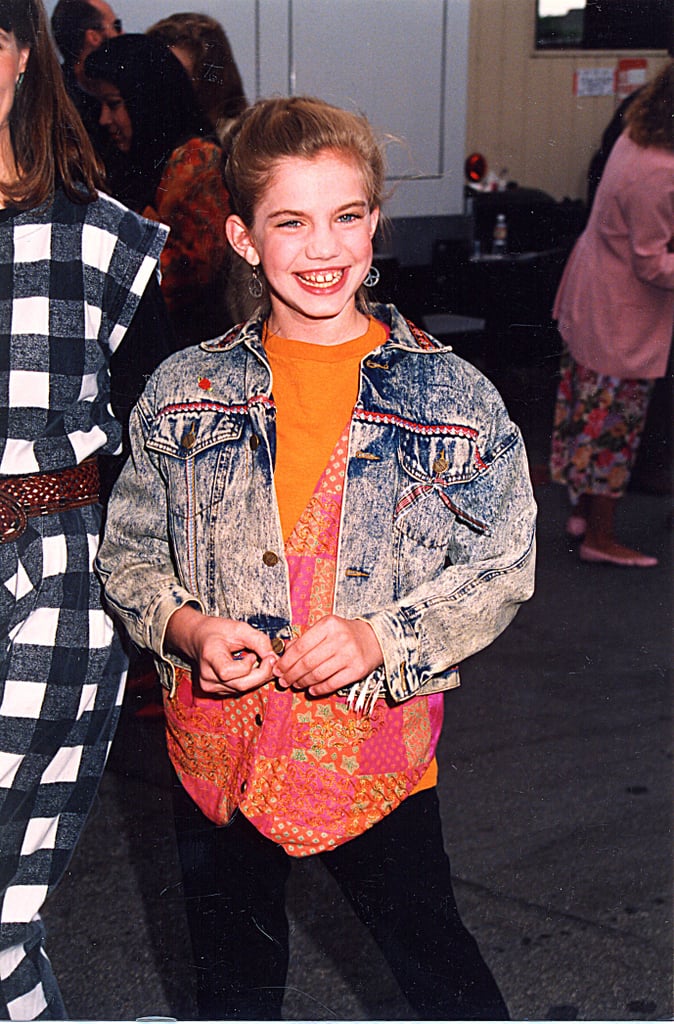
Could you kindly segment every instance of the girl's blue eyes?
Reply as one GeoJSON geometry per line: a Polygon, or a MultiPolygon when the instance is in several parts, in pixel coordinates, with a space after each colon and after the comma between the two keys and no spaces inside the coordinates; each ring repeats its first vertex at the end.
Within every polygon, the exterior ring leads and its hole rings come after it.
{"type": "MultiPolygon", "coordinates": [[[[363,215],[358,213],[346,213],[341,215],[337,219],[339,223],[350,223],[362,219],[363,215]]],[[[298,220],[287,220],[275,225],[280,228],[294,228],[300,226],[302,222],[298,220]]]]}

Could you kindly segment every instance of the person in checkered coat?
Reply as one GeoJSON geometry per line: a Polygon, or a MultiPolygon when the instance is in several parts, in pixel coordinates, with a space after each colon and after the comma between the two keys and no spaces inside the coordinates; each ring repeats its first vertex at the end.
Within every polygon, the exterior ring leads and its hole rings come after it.
{"type": "Polygon", "coordinates": [[[120,451],[123,427],[111,408],[110,363],[128,340],[130,326],[158,290],[158,262],[167,232],[163,225],[146,221],[98,191],[103,179],[81,122],[65,92],[41,0],[0,0],[0,633],[0,1017],[13,1020],[64,1019],[65,1009],[45,951],[40,909],[66,868],[97,790],[117,721],[126,666],[122,645],[101,605],[101,591],[92,567],[100,532],[98,457],[120,451]]]}

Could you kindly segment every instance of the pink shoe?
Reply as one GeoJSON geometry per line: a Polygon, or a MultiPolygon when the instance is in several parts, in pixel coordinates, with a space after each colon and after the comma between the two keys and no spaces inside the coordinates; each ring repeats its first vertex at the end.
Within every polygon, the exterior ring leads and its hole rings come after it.
{"type": "Polygon", "coordinates": [[[587,520],[579,515],[573,514],[568,517],[565,527],[565,531],[568,537],[574,540],[578,540],[585,536],[587,529],[587,520]]]}
{"type": "Polygon", "coordinates": [[[628,556],[620,556],[597,550],[584,543],[579,547],[579,556],[582,562],[597,563],[614,565],[624,567],[639,567],[644,568],[657,566],[659,562],[657,558],[636,552],[628,556]]]}

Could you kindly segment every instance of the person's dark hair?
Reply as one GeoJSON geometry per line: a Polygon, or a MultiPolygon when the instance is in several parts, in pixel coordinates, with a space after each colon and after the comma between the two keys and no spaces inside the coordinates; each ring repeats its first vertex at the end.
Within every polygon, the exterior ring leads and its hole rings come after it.
{"type": "Polygon", "coordinates": [[[103,183],[103,175],[79,116],[66,92],[59,62],[49,33],[47,17],[42,0],[0,0],[0,29],[13,34],[20,48],[29,48],[30,52],[22,82],[17,88],[9,117],[10,137],[17,170],[17,181],[0,183],[0,188],[7,201],[22,209],[32,208],[45,202],[52,196],[56,186],[61,185],[70,199],[79,202],[93,201],[103,183]]]}
{"type": "Polygon", "coordinates": [[[189,78],[181,63],[162,42],[146,35],[130,33],[113,38],[88,56],[85,62],[85,74],[87,78],[111,83],[117,88],[124,101],[133,129],[130,152],[114,162],[120,166],[119,176],[109,184],[115,196],[136,209],[141,209],[152,201],[168,158],[177,147],[191,138],[210,135],[213,127],[202,114],[189,78]]]}
{"type": "Polygon", "coordinates": [[[629,137],[636,143],[643,147],[653,146],[674,151],[674,61],[670,61],[661,70],[640,92],[627,111],[625,118],[629,137]]]}
{"type": "Polygon", "coordinates": [[[76,63],[83,51],[85,34],[89,29],[96,29],[100,26],[101,18],[100,11],[85,0],[59,0],[52,14],[51,23],[53,37],[66,66],[71,66],[76,63]]]}
{"type": "Polygon", "coordinates": [[[217,20],[204,14],[192,13],[176,13],[157,22],[148,29],[146,34],[159,39],[169,47],[180,47],[188,52],[194,63],[192,81],[200,106],[213,125],[219,129],[241,113],[248,105],[240,75],[225,31],[217,20]]]}
{"type": "MultiPolygon", "coordinates": [[[[252,228],[256,209],[271,181],[278,161],[288,158],[311,159],[323,152],[330,152],[353,161],[361,173],[370,210],[380,208],[384,199],[385,175],[384,146],[365,117],[308,96],[260,100],[247,109],[234,123],[224,144],[224,178],[229,193],[232,213],[237,214],[248,228],[252,228]]],[[[239,287],[246,270],[238,257],[232,259],[232,274],[239,287]]],[[[270,307],[266,283],[260,275],[263,291],[260,306],[264,312],[270,307]]],[[[366,291],[361,288],[357,296],[359,307],[367,311],[366,291]]]]}

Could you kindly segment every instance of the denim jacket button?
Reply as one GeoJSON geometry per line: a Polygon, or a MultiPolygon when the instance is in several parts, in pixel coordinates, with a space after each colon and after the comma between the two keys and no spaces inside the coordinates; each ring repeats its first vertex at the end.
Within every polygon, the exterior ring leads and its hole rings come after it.
{"type": "Polygon", "coordinates": [[[196,433],[195,428],[193,423],[187,432],[186,432],[181,439],[181,443],[182,447],[186,449],[190,449],[196,442],[196,433]]]}
{"type": "Polygon", "coordinates": [[[272,638],[271,643],[272,648],[275,654],[279,655],[279,656],[283,654],[285,650],[285,640],[281,637],[277,636],[277,637],[272,638]]]}
{"type": "Polygon", "coordinates": [[[257,434],[253,434],[250,438],[249,443],[250,448],[253,452],[256,451],[259,446],[260,442],[260,438],[257,434]]]}
{"type": "Polygon", "coordinates": [[[444,474],[449,469],[449,462],[444,452],[434,460],[432,467],[433,473],[437,476],[444,474]]]}
{"type": "Polygon", "coordinates": [[[278,564],[279,558],[277,554],[271,551],[266,551],[262,557],[263,563],[267,566],[272,567],[278,564]]]}

